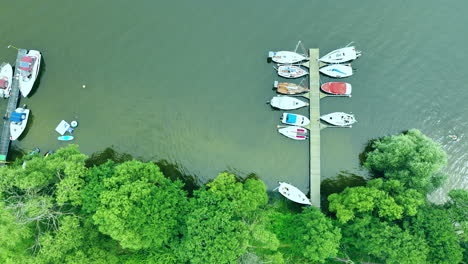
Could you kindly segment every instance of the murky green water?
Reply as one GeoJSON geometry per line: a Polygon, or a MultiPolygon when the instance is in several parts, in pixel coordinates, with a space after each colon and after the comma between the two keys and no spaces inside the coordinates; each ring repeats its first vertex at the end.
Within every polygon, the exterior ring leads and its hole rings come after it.
{"type": "MultiPolygon", "coordinates": [[[[308,47],[319,47],[323,54],[353,41],[364,55],[352,65],[359,70],[347,80],[353,84],[353,98],[326,98],[321,101],[322,112],[341,111],[354,112],[359,122],[351,129],[328,129],[322,131],[322,177],[332,177],[342,170],[359,173],[358,155],[369,139],[396,133],[411,128],[417,128],[443,145],[450,157],[447,172],[451,175],[447,186],[433,196],[438,200],[450,188],[468,188],[467,174],[468,88],[466,40],[466,13],[468,2],[459,0],[443,5],[436,1],[394,1],[377,3],[369,0],[339,2],[327,1],[187,1],[97,1],[93,0],[71,1],[5,1],[0,12],[2,20],[0,47],[12,44],[18,47],[41,50],[45,62],[39,87],[31,97],[23,100],[32,110],[34,121],[27,134],[17,145],[28,150],[36,146],[44,150],[57,148],[66,145],[56,140],[58,134],[53,130],[60,120],[78,120],[80,125],[74,134],[82,150],[89,154],[113,145],[115,149],[149,160],[165,159],[180,166],[185,173],[207,179],[215,177],[219,171],[228,170],[241,174],[256,173],[273,188],[279,180],[289,181],[304,190],[308,190],[308,143],[291,141],[278,134],[275,129],[281,114],[264,103],[273,96],[272,83],[278,78],[266,58],[268,50],[293,49],[298,39],[308,47]],[[448,138],[449,133],[458,135],[461,141],[453,142],[448,138]]],[[[0,48],[0,56],[3,61],[14,62],[16,50],[0,48]]],[[[305,109],[296,112],[308,113],[305,109]]]]}

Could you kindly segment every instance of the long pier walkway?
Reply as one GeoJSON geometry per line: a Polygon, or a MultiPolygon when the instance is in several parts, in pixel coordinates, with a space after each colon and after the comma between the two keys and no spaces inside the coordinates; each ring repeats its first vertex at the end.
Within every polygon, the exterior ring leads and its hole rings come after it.
{"type": "Polygon", "coordinates": [[[13,77],[12,84],[11,94],[9,98],[6,110],[5,117],[9,117],[3,121],[2,133],[0,139],[0,166],[5,165],[7,157],[10,144],[10,122],[9,118],[12,112],[14,112],[17,107],[20,95],[19,80],[19,75],[20,75],[18,67],[19,67],[21,58],[26,55],[27,51],[23,49],[19,49],[18,52],[15,64],[15,69],[13,77]]]}
{"type": "Polygon", "coordinates": [[[320,207],[320,194],[321,172],[320,162],[321,158],[320,149],[320,131],[321,127],[320,118],[320,101],[321,95],[320,91],[319,68],[319,49],[309,49],[309,54],[310,58],[309,63],[309,89],[310,87],[309,98],[310,122],[309,129],[310,135],[309,139],[310,145],[310,200],[313,206],[320,207]]]}

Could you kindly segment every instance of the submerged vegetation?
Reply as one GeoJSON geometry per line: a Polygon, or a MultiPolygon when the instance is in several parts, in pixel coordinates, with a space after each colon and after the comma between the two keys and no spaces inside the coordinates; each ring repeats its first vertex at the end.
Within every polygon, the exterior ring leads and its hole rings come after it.
{"type": "Polygon", "coordinates": [[[438,171],[446,164],[446,156],[439,146],[416,130],[411,130],[400,135],[381,138],[372,142],[363,156],[363,165],[374,177],[368,181],[358,175],[345,173],[321,183],[326,189],[322,203],[324,213],[314,207],[299,207],[274,194],[268,194],[264,183],[255,176],[239,179],[233,173],[223,172],[210,182],[200,186],[195,179],[177,172],[177,168],[164,161],[157,163],[137,161],[130,156],[107,149],[90,157],[81,154],[74,144],[49,156],[29,155],[18,159],[10,166],[0,169],[0,263],[7,263],[278,263],[459,263],[467,259],[463,257],[466,239],[468,191],[456,189],[449,194],[451,199],[444,205],[431,204],[426,198],[427,193],[442,185],[445,177],[438,171]]]}

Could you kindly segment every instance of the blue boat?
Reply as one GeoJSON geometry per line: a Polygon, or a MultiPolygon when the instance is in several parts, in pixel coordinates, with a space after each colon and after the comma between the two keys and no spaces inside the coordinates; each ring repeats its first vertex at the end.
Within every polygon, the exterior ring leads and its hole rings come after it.
{"type": "Polygon", "coordinates": [[[74,139],[74,137],[72,136],[67,135],[65,136],[59,136],[58,139],[60,141],[70,141],[74,139]]]}

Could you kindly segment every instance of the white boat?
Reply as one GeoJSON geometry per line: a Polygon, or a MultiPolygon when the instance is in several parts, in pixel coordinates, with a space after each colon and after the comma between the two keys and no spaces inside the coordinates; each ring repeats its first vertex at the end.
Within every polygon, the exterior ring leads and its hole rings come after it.
{"type": "Polygon", "coordinates": [[[356,50],[354,46],[350,46],[352,47],[346,47],[338,49],[335,50],[327,54],[319,59],[322,62],[331,64],[342,63],[354,60],[360,56],[361,52],[356,50]]]}
{"type": "Polygon", "coordinates": [[[39,71],[41,59],[41,55],[39,51],[33,50],[29,50],[29,52],[24,56],[21,59],[19,67],[20,71],[19,86],[21,92],[24,98],[30,93],[33,87],[34,83],[37,78],[39,71]]]}
{"type": "Polygon", "coordinates": [[[2,63],[0,66],[0,96],[4,98],[6,98],[10,97],[11,89],[12,82],[13,72],[12,66],[8,63],[2,63]]]}
{"type": "Polygon", "coordinates": [[[10,119],[10,140],[14,140],[18,139],[25,129],[27,124],[28,119],[30,112],[30,110],[25,108],[25,106],[21,107],[23,108],[18,108],[11,114],[10,119]]]}
{"type": "Polygon", "coordinates": [[[301,115],[289,113],[283,113],[282,117],[281,119],[282,123],[295,126],[307,126],[309,123],[310,125],[310,120],[306,117],[301,115]]]}
{"type": "Polygon", "coordinates": [[[307,129],[304,128],[299,126],[277,126],[278,128],[278,132],[283,135],[289,138],[296,140],[306,140],[307,138],[307,133],[308,135],[307,129]]]}
{"type": "Polygon", "coordinates": [[[353,74],[353,70],[350,64],[332,64],[320,68],[319,71],[323,74],[336,78],[343,78],[351,76],[353,74]]]}
{"type": "Polygon", "coordinates": [[[280,65],[277,69],[278,75],[285,78],[298,78],[307,75],[308,73],[307,71],[298,66],[292,65],[280,65]]]}
{"type": "Polygon", "coordinates": [[[354,115],[342,112],[336,112],[328,114],[327,114],[320,117],[320,119],[326,122],[335,126],[345,127],[349,127],[357,121],[354,116],[354,115]]]}
{"type": "Polygon", "coordinates": [[[291,110],[296,109],[310,105],[308,103],[298,99],[292,97],[286,96],[274,96],[270,102],[271,106],[279,109],[286,110],[291,110]]]}
{"type": "Polygon", "coordinates": [[[303,61],[309,60],[310,59],[306,56],[302,55],[295,52],[289,51],[280,51],[274,52],[276,51],[271,51],[268,53],[268,57],[272,59],[272,61],[273,61],[280,64],[291,64],[303,61]]]}
{"type": "Polygon", "coordinates": [[[305,194],[296,187],[290,184],[283,182],[279,182],[280,186],[277,188],[280,193],[285,197],[290,200],[300,204],[311,205],[310,201],[305,194]]]}

